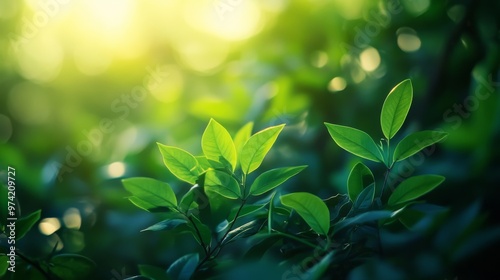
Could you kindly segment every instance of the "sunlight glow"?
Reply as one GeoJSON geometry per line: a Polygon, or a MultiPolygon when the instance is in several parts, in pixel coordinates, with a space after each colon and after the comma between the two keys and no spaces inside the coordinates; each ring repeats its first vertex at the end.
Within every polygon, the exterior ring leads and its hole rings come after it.
{"type": "Polygon", "coordinates": [[[341,91],[345,89],[347,85],[347,83],[345,79],[341,77],[335,77],[329,82],[328,87],[329,91],[334,92],[336,92],[341,91]]]}
{"type": "Polygon", "coordinates": [[[398,29],[396,33],[398,37],[397,38],[397,43],[400,49],[404,51],[405,52],[414,52],[420,49],[421,45],[421,41],[419,37],[417,36],[416,31],[410,28],[404,27],[398,29]]]}
{"type": "Polygon", "coordinates": [[[80,229],[82,220],[81,218],[80,211],[76,208],[70,208],[65,211],[63,218],[63,221],[66,227],[70,229],[76,229],[76,230],[80,229]]]}
{"type": "Polygon", "coordinates": [[[58,218],[44,218],[39,224],[39,229],[41,233],[48,236],[52,234],[61,228],[61,224],[58,218]]]}
{"type": "Polygon", "coordinates": [[[125,164],[122,162],[115,162],[111,164],[110,164],[107,169],[108,174],[110,177],[115,178],[123,176],[125,174],[126,168],[125,164]]]}
{"type": "Polygon", "coordinates": [[[360,54],[360,60],[361,66],[364,70],[369,72],[373,71],[378,68],[381,62],[381,58],[378,51],[374,48],[370,47],[366,49],[360,54]]]}

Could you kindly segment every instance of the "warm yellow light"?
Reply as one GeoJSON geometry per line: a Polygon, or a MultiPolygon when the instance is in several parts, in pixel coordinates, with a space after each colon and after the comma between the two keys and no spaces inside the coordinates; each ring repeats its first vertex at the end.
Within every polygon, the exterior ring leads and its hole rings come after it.
{"type": "Polygon", "coordinates": [[[113,178],[120,177],[124,175],[126,170],[126,167],[124,163],[122,162],[115,162],[111,164],[108,167],[107,171],[109,176],[113,178]]]}
{"type": "Polygon", "coordinates": [[[329,82],[328,87],[329,91],[334,92],[341,91],[345,89],[347,85],[347,83],[345,79],[341,77],[335,77],[329,82]]]}
{"type": "Polygon", "coordinates": [[[78,230],[81,226],[81,221],[82,221],[81,217],[80,212],[78,209],[74,208],[70,208],[65,211],[63,218],[63,221],[66,227],[70,229],[74,229],[78,230]]]}
{"type": "Polygon", "coordinates": [[[315,53],[312,59],[312,65],[318,68],[322,68],[323,67],[327,64],[328,60],[328,55],[326,52],[320,51],[315,53]]]}
{"type": "Polygon", "coordinates": [[[360,54],[360,60],[361,66],[364,70],[369,72],[373,71],[378,68],[381,62],[381,58],[378,51],[374,48],[370,47],[366,49],[360,54]]]}
{"type": "Polygon", "coordinates": [[[410,28],[406,27],[402,27],[397,30],[396,34],[398,35],[397,39],[397,43],[401,50],[405,52],[414,52],[420,49],[421,45],[421,41],[419,37],[417,36],[416,31],[410,28]]]}
{"type": "Polygon", "coordinates": [[[52,234],[61,228],[61,224],[58,218],[44,218],[39,224],[39,229],[42,234],[47,235],[47,236],[52,234]]]}

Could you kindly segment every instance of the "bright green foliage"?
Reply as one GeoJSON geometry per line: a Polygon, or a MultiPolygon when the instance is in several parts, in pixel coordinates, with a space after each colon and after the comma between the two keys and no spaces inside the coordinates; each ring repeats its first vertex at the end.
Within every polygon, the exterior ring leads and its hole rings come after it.
{"type": "Polygon", "coordinates": [[[279,168],[270,170],[263,173],[258,177],[255,180],[251,186],[250,190],[250,194],[255,196],[263,194],[275,188],[283,183],[290,178],[294,176],[307,167],[305,166],[299,166],[295,167],[291,167],[279,168]]]}
{"type": "Polygon", "coordinates": [[[435,188],[442,183],[445,179],[444,177],[437,175],[421,175],[408,178],[399,185],[389,198],[388,203],[390,205],[394,205],[403,203],[417,198],[429,192],[435,188]]]}
{"type": "Polygon", "coordinates": [[[235,178],[228,174],[224,172],[216,170],[208,170],[205,175],[205,188],[210,191],[217,193],[227,198],[234,199],[241,198],[242,194],[241,195],[241,190],[239,185],[235,178]]]}
{"type": "Polygon", "coordinates": [[[249,122],[240,129],[235,135],[234,140],[234,144],[237,152],[237,156],[240,160],[241,158],[241,152],[243,148],[243,147],[248,140],[252,134],[252,132],[254,124],[253,122],[249,122]]]}
{"type": "Polygon", "coordinates": [[[164,163],[171,173],[181,180],[193,184],[201,173],[201,169],[196,158],[188,152],[183,150],[179,148],[168,146],[158,143],[158,146],[163,158],[164,163]]]}
{"type": "Polygon", "coordinates": [[[250,137],[242,148],[240,161],[242,169],[245,174],[249,174],[258,168],[273,145],[285,125],[280,125],[276,126],[273,126],[258,132],[250,137]]]}
{"type": "Polygon", "coordinates": [[[16,239],[21,239],[35,224],[40,219],[41,215],[41,210],[38,210],[30,214],[19,219],[16,223],[16,239]]]}
{"type": "Polygon", "coordinates": [[[381,152],[371,137],[363,131],[350,127],[327,123],[325,123],[329,133],[337,145],[349,152],[360,157],[371,160],[377,162],[383,161],[381,152]]]}
{"type": "Polygon", "coordinates": [[[374,177],[371,171],[367,166],[360,162],[359,161],[352,169],[349,175],[347,185],[347,189],[349,197],[351,201],[355,201],[359,194],[363,191],[364,187],[374,182],[374,177]]]}
{"type": "Polygon", "coordinates": [[[141,201],[145,202],[151,207],[162,207],[173,208],[177,207],[177,200],[175,194],[169,184],[156,180],[155,179],[138,177],[139,178],[131,178],[122,180],[124,186],[126,190],[130,192],[133,196],[141,201]]]}
{"type": "Polygon", "coordinates": [[[295,210],[306,222],[311,228],[319,234],[326,235],[328,234],[330,225],[330,214],[328,208],[324,202],[318,197],[312,194],[304,192],[299,192],[297,193],[293,193],[281,196],[280,198],[282,204],[295,210]]]}
{"type": "Polygon", "coordinates": [[[387,139],[391,139],[399,130],[403,124],[409,111],[412,102],[413,94],[413,89],[411,81],[408,79],[403,81],[394,87],[388,95],[385,100],[382,109],[381,116],[380,120],[382,129],[384,135],[387,139]]]}
{"type": "Polygon", "coordinates": [[[447,133],[438,131],[419,131],[421,132],[416,132],[407,136],[399,142],[395,149],[393,158],[394,162],[400,161],[405,159],[434,144],[444,140],[447,136],[447,133]]]}
{"type": "Polygon", "coordinates": [[[207,159],[223,163],[221,157],[229,163],[232,170],[236,167],[237,155],[236,149],[232,139],[230,135],[226,129],[222,125],[215,121],[216,120],[211,119],[202,136],[201,144],[202,146],[203,152],[207,159]]]}

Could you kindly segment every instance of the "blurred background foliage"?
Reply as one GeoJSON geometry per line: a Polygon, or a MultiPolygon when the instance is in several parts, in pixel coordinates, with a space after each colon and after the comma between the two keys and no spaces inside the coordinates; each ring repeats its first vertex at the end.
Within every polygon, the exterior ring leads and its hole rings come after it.
{"type": "MultiPolygon", "coordinates": [[[[140,212],[128,200],[119,179],[136,176],[151,177],[169,182],[180,195],[190,187],[176,180],[163,165],[156,142],[180,147],[195,154],[201,154],[200,137],[209,119],[213,117],[233,132],[249,121],[255,121],[255,130],[282,123],[288,124],[261,168],[308,164],[309,168],[283,187],[284,191],[303,190],[325,197],[345,191],[347,175],[357,159],[335,146],[323,125],[325,121],[360,128],[376,139],[383,137],[378,122],[381,106],[389,89],[408,77],[414,85],[414,102],[400,136],[417,130],[440,129],[449,133],[448,139],[425,157],[412,160],[394,169],[405,176],[427,173],[442,174],[448,180],[426,199],[459,211],[478,201],[487,227],[498,223],[500,218],[498,205],[500,120],[499,75],[500,49],[500,3],[496,1],[364,0],[341,1],[285,0],[260,1],[196,0],[135,1],[131,0],[70,0],[30,1],[1,0],[0,5],[0,162],[4,182],[8,165],[16,168],[17,194],[24,214],[42,208],[42,220],[23,242],[23,249],[36,257],[48,254],[57,243],[57,251],[83,254],[97,262],[99,279],[116,279],[137,273],[137,263],[165,267],[182,254],[193,251],[195,245],[188,236],[138,232],[159,219],[156,215],[140,212]]],[[[469,268],[463,268],[465,274],[491,267],[491,261],[471,257],[469,268]]]]}

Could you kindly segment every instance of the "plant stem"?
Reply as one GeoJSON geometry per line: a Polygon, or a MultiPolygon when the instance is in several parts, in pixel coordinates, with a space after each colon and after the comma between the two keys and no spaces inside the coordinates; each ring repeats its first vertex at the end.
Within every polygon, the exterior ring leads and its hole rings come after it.
{"type": "Polygon", "coordinates": [[[276,234],[281,235],[288,238],[293,239],[306,245],[315,249],[317,248],[317,245],[314,244],[302,239],[295,236],[284,233],[283,232],[275,231],[276,234]]]}
{"type": "Polygon", "coordinates": [[[20,250],[15,250],[17,256],[18,256],[27,263],[31,265],[36,269],[47,279],[52,279],[52,277],[41,267],[39,263],[30,259],[19,251],[20,250]]]}
{"type": "Polygon", "coordinates": [[[185,215],[192,224],[195,230],[197,235],[200,240],[201,246],[202,246],[206,256],[210,254],[210,248],[205,244],[201,235],[201,233],[192,218],[186,215],[185,215]]]}
{"type": "Polygon", "coordinates": [[[380,195],[380,199],[382,200],[387,182],[387,180],[391,171],[391,168],[388,168],[385,175],[384,180],[381,191],[380,195]]]}

